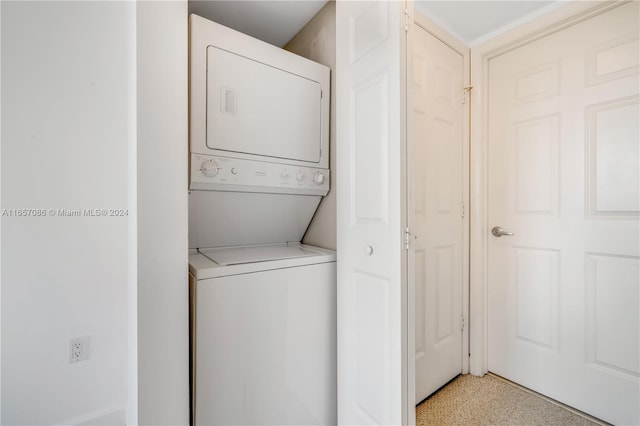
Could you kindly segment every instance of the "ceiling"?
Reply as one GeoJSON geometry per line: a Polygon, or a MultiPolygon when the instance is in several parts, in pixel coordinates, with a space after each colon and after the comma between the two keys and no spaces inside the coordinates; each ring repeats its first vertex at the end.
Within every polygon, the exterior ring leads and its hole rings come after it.
{"type": "MultiPolygon", "coordinates": [[[[282,47],[326,4],[325,0],[189,0],[189,11],[277,46],[282,47]]],[[[467,44],[473,46],[533,17],[542,14],[564,2],[563,0],[544,1],[540,0],[516,0],[506,1],[484,0],[444,0],[440,1],[424,0],[415,0],[415,8],[467,44]]]]}
{"type": "Polygon", "coordinates": [[[560,1],[523,0],[503,1],[472,0],[460,1],[436,1],[416,0],[415,8],[468,45],[473,46],[515,26],[558,6],[560,1]]]}
{"type": "Polygon", "coordinates": [[[295,36],[318,11],[326,4],[328,0],[208,0],[188,0],[189,13],[193,13],[277,46],[282,47],[295,36]]]}

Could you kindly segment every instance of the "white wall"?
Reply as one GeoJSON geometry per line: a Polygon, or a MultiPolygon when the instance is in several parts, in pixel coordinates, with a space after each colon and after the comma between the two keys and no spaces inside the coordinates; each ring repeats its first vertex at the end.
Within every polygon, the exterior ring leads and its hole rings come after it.
{"type": "Polygon", "coordinates": [[[335,14],[336,6],[334,1],[329,1],[284,48],[299,55],[327,66],[331,69],[330,138],[330,167],[331,171],[330,192],[323,199],[303,239],[304,243],[335,250],[336,246],[336,182],[337,178],[335,156],[336,149],[335,126],[336,117],[335,112],[335,74],[336,52],[335,14]]]}
{"type": "Polygon", "coordinates": [[[185,425],[189,422],[188,345],[187,176],[187,161],[188,157],[187,132],[187,58],[187,1],[154,2],[142,1],[137,5],[138,111],[138,318],[139,395],[138,418],[139,424],[158,425],[185,425]]]}
{"type": "MultiPolygon", "coordinates": [[[[131,148],[135,141],[135,3],[125,2],[1,2],[2,107],[1,209],[129,209],[131,181],[129,165],[131,148]]],[[[1,419],[3,424],[55,424],[124,422],[127,394],[128,291],[135,254],[130,251],[131,217],[55,217],[49,212],[46,217],[2,217],[1,265],[2,384],[1,419]],[[69,365],[69,339],[79,336],[90,336],[90,359],[69,365]]]]}

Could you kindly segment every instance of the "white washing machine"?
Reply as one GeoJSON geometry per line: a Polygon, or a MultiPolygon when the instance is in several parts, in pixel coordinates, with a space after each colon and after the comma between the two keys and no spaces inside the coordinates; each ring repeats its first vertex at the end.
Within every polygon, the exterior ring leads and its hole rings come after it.
{"type": "Polygon", "coordinates": [[[329,75],[328,68],[193,15],[190,20],[190,151],[189,220],[192,374],[192,423],[196,425],[285,425],[336,424],[336,257],[333,251],[299,244],[320,202],[329,189],[328,151],[329,75]]]}
{"type": "Polygon", "coordinates": [[[203,250],[189,256],[191,281],[193,359],[194,419],[196,425],[283,425],[336,424],[336,265],[334,252],[296,243],[203,250]]]}
{"type": "Polygon", "coordinates": [[[190,269],[192,364],[192,417],[194,425],[318,425],[335,424],[337,420],[336,383],[336,254],[332,251],[299,243],[321,198],[316,193],[321,186],[309,180],[307,189],[299,185],[293,191],[287,183],[278,183],[287,165],[215,157],[216,164],[225,165],[211,181],[229,179],[217,184],[221,190],[227,185],[234,191],[192,190],[189,195],[190,245],[189,265],[190,269]],[[265,178],[276,182],[264,187],[257,184],[265,178]],[[232,182],[231,170],[236,170],[236,179],[232,182]],[[286,193],[273,193],[280,189],[286,193]]]}

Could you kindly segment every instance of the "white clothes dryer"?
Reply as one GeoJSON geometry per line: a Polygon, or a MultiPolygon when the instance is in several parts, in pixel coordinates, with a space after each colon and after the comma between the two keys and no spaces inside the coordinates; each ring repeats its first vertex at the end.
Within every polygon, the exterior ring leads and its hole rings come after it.
{"type": "Polygon", "coordinates": [[[329,68],[193,15],[190,19],[190,129],[189,242],[190,253],[192,421],[193,425],[315,425],[337,423],[336,370],[336,252],[299,244],[322,198],[329,190],[330,172],[328,168],[329,68]]]}

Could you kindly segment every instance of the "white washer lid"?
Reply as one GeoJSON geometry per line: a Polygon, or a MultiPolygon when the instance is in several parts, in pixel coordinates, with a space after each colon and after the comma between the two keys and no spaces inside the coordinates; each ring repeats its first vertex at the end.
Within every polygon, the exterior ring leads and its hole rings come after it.
{"type": "Polygon", "coordinates": [[[315,256],[323,253],[297,244],[295,245],[277,244],[279,245],[252,246],[217,249],[210,249],[200,250],[200,253],[219,265],[224,266],[287,259],[315,256]]]}

